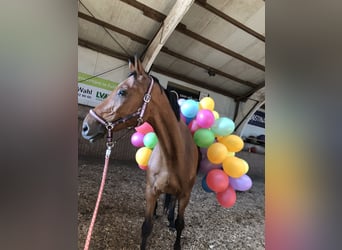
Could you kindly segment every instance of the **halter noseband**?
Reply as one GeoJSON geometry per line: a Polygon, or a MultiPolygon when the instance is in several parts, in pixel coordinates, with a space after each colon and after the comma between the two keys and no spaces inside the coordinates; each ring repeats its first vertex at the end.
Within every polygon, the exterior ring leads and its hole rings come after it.
{"type": "Polygon", "coordinates": [[[107,121],[96,113],[92,108],[89,112],[89,114],[100,123],[105,126],[108,132],[107,137],[107,146],[112,146],[113,142],[112,141],[112,132],[113,128],[119,124],[124,123],[133,118],[139,116],[137,120],[137,126],[141,125],[143,122],[143,117],[148,103],[150,102],[151,98],[151,94],[154,83],[154,79],[150,76],[151,81],[150,82],[148,90],[145,94],[143,100],[144,101],[141,107],[137,111],[122,118],[120,118],[112,122],[107,121]]]}

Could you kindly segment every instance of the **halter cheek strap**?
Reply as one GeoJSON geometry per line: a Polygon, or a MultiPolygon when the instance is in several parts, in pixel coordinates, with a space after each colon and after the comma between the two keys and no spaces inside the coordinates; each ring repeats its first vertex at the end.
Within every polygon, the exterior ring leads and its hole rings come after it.
{"type": "Polygon", "coordinates": [[[137,111],[140,112],[139,119],[138,117],[138,122],[137,126],[141,125],[143,122],[143,118],[147,105],[150,101],[152,96],[151,95],[152,89],[154,84],[154,80],[153,77],[150,76],[150,80],[151,79],[149,87],[147,93],[145,93],[143,100],[144,102],[141,108],[137,111]]]}

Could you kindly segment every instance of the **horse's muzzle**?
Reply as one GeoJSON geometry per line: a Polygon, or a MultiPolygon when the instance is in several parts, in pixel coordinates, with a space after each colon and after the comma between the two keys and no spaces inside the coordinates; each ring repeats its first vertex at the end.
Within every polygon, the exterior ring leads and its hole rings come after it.
{"type": "Polygon", "coordinates": [[[101,137],[103,137],[105,131],[103,126],[100,124],[96,123],[96,122],[92,124],[92,126],[88,124],[89,123],[85,120],[82,125],[82,129],[81,133],[83,138],[90,141],[90,142],[94,142],[97,139],[101,137]]]}

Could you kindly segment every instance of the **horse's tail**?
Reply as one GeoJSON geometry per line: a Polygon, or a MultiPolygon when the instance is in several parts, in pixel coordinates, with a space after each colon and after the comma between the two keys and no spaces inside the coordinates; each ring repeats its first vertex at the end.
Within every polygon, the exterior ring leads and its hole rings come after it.
{"type": "Polygon", "coordinates": [[[197,174],[198,172],[200,167],[200,163],[202,159],[202,153],[199,146],[198,148],[197,146],[198,151],[198,155],[197,170],[197,174]]]}
{"type": "Polygon", "coordinates": [[[168,213],[168,212],[170,208],[171,201],[172,195],[167,193],[166,192],[164,199],[164,205],[163,209],[165,214],[168,213]]]}

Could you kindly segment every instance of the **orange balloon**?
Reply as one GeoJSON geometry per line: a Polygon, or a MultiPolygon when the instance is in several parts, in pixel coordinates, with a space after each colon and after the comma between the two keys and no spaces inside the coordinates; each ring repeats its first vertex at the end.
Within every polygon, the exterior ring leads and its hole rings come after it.
{"type": "Polygon", "coordinates": [[[232,135],[223,136],[225,137],[218,138],[218,141],[226,146],[228,151],[233,152],[238,152],[242,150],[244,146],[244,143],[241,137],[236,135],[230,134],[232,135]]]}
{"type": "Polygon", "coordinates": [[[210,145],[207,151],[207,156],[208,160],[214,164],[220,164],[227,156],[228,151],[227,150],[225,146],[221,143],[212,143],[214,144],[210,145]]]}
{"type": "Polygon", "coordinates": [[[137,150],[135,157],[136,161],[137,162],[139,166],[147,166],[148,164],[148,162],[152,152],[152,150],[146,147],[141,147],[141,148],[137,150]]]}
{"type": "Polygon", "coordinates": [[[248,166],[247,162],[235,156],[230,156],[232,157],[226,157],[222,164],[223,165],[223,169],[226,174],[234,178],[238,178],[247,173],[249,167],[248,166]]]}

